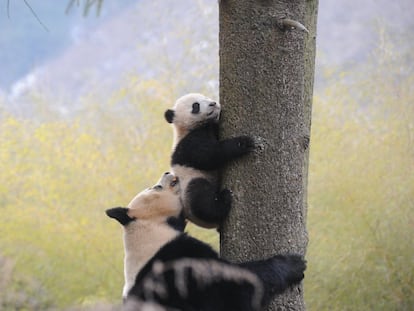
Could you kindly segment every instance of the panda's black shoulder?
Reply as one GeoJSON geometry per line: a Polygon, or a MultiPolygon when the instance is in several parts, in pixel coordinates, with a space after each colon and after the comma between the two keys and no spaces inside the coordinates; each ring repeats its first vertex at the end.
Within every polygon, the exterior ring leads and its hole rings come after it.
{"type": "Polygon", "coordinates": [[[178,259],[189,258],[218,259],[218,254],[210,245],[189,236],[185,233],[182,233],[159,249],[155,254],[144,266],[139,272],[136,277],[135,284],[130,291],[130,295],[138,295],[140,284],[147,274],[152,270],[153,264],[157,261],[166,262],[178,259]]]}
{"type": "Polygon", "coordinates": [[[218,258],[217,252],[209,245],[186,234],[187,233],[182,233],[168,243],[163,246],[154,256],[156,260],[167,261],[183,258],[218,258]]]}
{"type": "Polygon", "coordinates": [[[214,123],[209,123],[190,131],[186,136],[177,143],[171,158],[171,165],[182,165],[202,170],[210,170],[215,168],[216,164],[210,165],[211,160],[210,160],[218,147],[218,124],[214,123]],[[214,168],[210,168],[211,165],[214,168]]]}

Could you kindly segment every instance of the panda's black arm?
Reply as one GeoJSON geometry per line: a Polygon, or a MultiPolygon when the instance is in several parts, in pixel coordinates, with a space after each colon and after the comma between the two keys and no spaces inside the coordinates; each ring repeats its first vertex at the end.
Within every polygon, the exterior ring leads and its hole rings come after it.
{"type": "Polygon", "coordinates": [[[217,150],[216,149],[215,161],[222,166],[233,160],[238,158],[249,153],[253,150],[255,146],[254,141],[251,137],[247,136],[239,136],[237,137],[231,138],[220,141],[217,150]]]}

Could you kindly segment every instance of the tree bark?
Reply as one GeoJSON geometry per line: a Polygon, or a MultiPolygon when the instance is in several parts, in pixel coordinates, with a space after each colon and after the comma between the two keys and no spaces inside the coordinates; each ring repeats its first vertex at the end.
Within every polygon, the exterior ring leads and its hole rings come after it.
{"type": "MultiPolygon", "coordinates": [[[[233,204],[231,214],[221,230],[220,242],[221,254],[224,258],[237,262],[268,257],[277,253],[296,253],[305,254],[308,238],[306,228],[306,208],[308,160],[314,68],[317,8],[318,0],[221,0],[219,6],[220,31],[219,35],[220,55],[220,100],[223,106],[221,136],[228,137],[244,134],[254,136],[258,146],[253,155],[244,158],[229,166],[223,175],[223,187],[233,190],[233,204]],[[309,32],[282,26],[283,17],[295,20],[306,26],[309,32]]],[[[302,286],[298,286],[276,297],[268,310],[305,310],[302,286]]]]}

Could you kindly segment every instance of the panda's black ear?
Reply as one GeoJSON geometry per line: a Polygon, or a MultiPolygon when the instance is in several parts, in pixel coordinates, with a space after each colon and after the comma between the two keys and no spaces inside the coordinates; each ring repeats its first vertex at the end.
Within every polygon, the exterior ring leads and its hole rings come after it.
{"type": "Polygon", "coordinates": [[[174,115],[175,115],[174,110],[169,109],[165,111],[164,116],[167,122],[169,123],[173,123],[174,115]]]}
{"type": "Polygon", "coordinates": [[[121,225],[125,226],[129,224],[130,222],[135,220],[135,218],[133,218],[129,217],[127,213],[129,209],[124,207],[114,207],[116,208],[111,208],[106,210],[106,213],[108,217],[116,219],[121,225]]]}

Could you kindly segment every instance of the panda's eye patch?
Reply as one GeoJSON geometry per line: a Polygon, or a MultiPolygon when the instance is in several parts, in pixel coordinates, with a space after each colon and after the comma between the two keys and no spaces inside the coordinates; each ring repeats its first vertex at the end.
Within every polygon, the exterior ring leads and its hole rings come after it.
{"type": "Polygon", "coordinates": [[[160,185],[157,185],[152,188],[155,190],[160,191],[164,188],[160,185]]]}
{"type": "Polygon", "coordinates": [[[197,102],[196,102],[192,104],[192,113],[195,114],[199,113],[200,111],[200,104],[197,102]]]}

